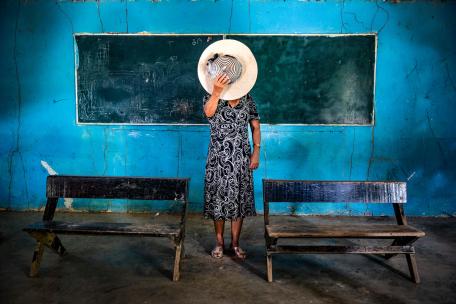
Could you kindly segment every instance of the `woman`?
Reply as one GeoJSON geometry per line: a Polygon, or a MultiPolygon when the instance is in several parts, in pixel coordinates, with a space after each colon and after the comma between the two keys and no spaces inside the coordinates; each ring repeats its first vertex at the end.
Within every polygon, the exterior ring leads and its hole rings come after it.
{"type": "Polygon", "coordinates": [[[204,217],[213,219],[216,236],[216,245],[210,254],[215,258],[223,258],[224,248],[224,225],[226,220],[231,220],[231,243],[229,249],[234,256],[242,260],[246,259],[246,253],[239,245],[239,241],[243,220],[247,216],[252,216],[256,215],[254,200],[253,181],[252,170],[257,169],[259,165],[260,145],[260,124],[255,102],[249,93],[235,100],[226,100],[220,99],[220,95],[230,81],[226,73],[221,73],[215,79],[211,96],[207,93],[203,100],[204,112],[210,124],[211,133],[206,166],[204,198],[205,196],[204,217]],[[250,124],[254,146],[252,154],[248,136],[248,124],[250,124]]]}

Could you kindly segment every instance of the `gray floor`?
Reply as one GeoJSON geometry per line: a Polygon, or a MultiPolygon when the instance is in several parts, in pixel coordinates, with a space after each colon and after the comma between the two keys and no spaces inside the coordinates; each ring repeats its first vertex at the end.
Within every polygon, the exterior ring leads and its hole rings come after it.
{"type": "MultiPolygon", "coordinates": [[[[198,215],[190,216],[187,227],[186,251],[187,255],[183,262],[181,281],[176,283],[170,280],[173,257],[173,250],[170,240],[149,238],[60,236],[69,253],[63,259],[46,249],[39,278],[28,278],[27,274],[35,241],[20,229],[28,224],[40,220],[42,213],[0,212],[0,230],[2,234],[0,241],[0,303],[246,303],[456,303],[456,220],[452,218],[409,218],[410,223],[426,232],[427,236],[416,243],[418,267],[423,281],[418,286],[409,281],[405,257],[399,256],[386,262],[376,257],[353,255],[288,255],[274,256],[274,283],[266,283],[265,278],[265,264],[262,216],[248,219],[244,225],[241,245],[248,253],[247,262],[239,263],[226,256],[221,260],[214,260],[208,255],[213,243],[211,222],[203,219],[198,215]]],[[[106,221],[123,222],[174,221],[178,218],[169,215],[58,213],[55,219],[73,221],[106,221]]],[[[294,217],[290,220],[303,220],[334,221],[334,219],[320,217],[300,218],[294,217]]],[[[273,217],[274,222],[286,221],[287,217],[273,217]]],[[[357,218],[368,223],[373,218],[357,218]]],[[[341,221],[353,221],[349,217],[341,221]]],[[[380,219],[387,222],[393,219],[380,219]]],[[[225,235],[229,236],[228,226],[225,235]]]]}

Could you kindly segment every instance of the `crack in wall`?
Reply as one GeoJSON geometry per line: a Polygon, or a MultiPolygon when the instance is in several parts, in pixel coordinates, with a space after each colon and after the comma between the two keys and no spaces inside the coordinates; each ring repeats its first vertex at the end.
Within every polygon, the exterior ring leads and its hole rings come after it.
{"type": "Polygon", "coordinates": [[[344,14],[345,4],[345,0],[343,0],[341,6],[340,12],[340,16],[341,24],[340,33],[343,33],[344,29],[345,31],[346,29],[344,18],[343,16],[344,14]]]}
{"type": "Polygon", "coordinates": [[[58,2],[56,2],[57,7],[60,12],[65,16],[69,23],[70,24],[72,33],[74,33],[74,26],[72,21],[68,14],[65,12],[58,2]]]}
{"type": "Polygon", "coordinates": [[[447,77],[451,85],[454,90],[455,92],[456,90],[456,86],[452,78],[448,67],[448,63],[445,63],[445,68],[447,73],[447,77]]]}
{"type": "Polygon", "coordinates": [[[92,162],[93,172],[97,172],[96,164],[95,159],[96,152],[93,143],[93,137],[91,131],[86,128],[86,130],[85,130],[89,136],[89,142],[91,150],[91,158],[92,162]]]}
{"type": "Polygon", "coordinates": [[[373,125],[371,135],[371,151],[370,156],[368,162],[367,174],[366,175],[366,180],[369,180],[371,167],[372,163],[374,159],[375,149],[375,137],[374,130],[375,132],[375,128],[373,125]]]}
{"type": "Polygon", "coordinates": [[[431,133],[437,144],[439,151],[442,156],[442,158],[445,166],[446,164],[447,166],[447,160],[441,144],[440,141],[436,135],[433,128],[432,127],[430,119],[429,113],[427,110],[426,114],[428,125],[431,133]]]}
{"type": "Polygon", "coordinates": [[[353,20],[358,24],[361,25],[364,30],[368,30],[373,31],[374,23],[378,15],[378,11],[383,11],[385,13],[386,19],[384,23],[380,27],[377,33],[380,33],[389,21],[389,12],[383,7],[378,4],[378,0],[375,1],[376,9],[374,14],[371,20],[370,29],[363,21],[359,20],[357,14],[353,12],[349,11],[345,11],[345,0],[343,0],[341,5],[340,14],[340,20],[341,24],[340,33],[342,33],[347,32],[347,28],[348,24],[345,20],[344,17],[345,14],[353,16],[353,20]]]}
{"type": "Polygon", "coordinates": [[[182,134],[179,133],[178,135],[178,139],[177,156],[177,171],[176,173],[178,178],[179,176],[180,168],[180,164],[182,157],[182,134]]]}
{"type": "Polygon", "coordinates": [[[108,168],[107,154],[108,152],[108,142],[107,131],[109,131],[105,128],[103,131],[104,135],[104,140],[103,153],[104,165],[103,172],[103,176],[105,176],[108,168]]]}
{"type": "Polygon", "coordinates": [[[15,155],[19,156],[22,169],[24,185],[24,189],[26,196],[28,207],[30,207],[29,197],[26,174],[22,153],[20,147],[21,140],[20,136],[21,132],[22,101],[20,76],[19,73],[19,68],[17,58],[17,34],[19,25],[19,21],[21,8],[21,3],[19,0],[17,7],[15,26],[14,38],[13,59],[14,64],[15,68],[15,75],[17,86],[17,120],[16,133],[15,146],[10,150],[8,158],[8,173],[10,177],[8,187],[8,208],[11,208],[12,198],[12,189],[14,173],[13,172],[13,160],[15,155]]]}
{"type": "Polygon", "coordinates": [[[126,135],[124,133],[123,135],[125,139],[125,144],[124,163],[124,175],[127,176],[128,176],[128,155],[129,151],[128,142],[128,136],[124,136],[126,135]]]}
{"type": "Polygon", "coordinates": [[[419,60],[415,59],[415,63],[413,68],[407,73],[405,78],[408,79],[410,75],[414,72],[416,72],[418,75],[417,65],[418,67],[418,61],[419,60]]]}
{"type": "Polygon", "coordinates": [[[231,31],[232,19],[233,12],[234,0],[232,0],[231,5],[230,17],[229,22],[229,27],[228,32],[230,35],[231,31]]]}
{"type": "Polygon", "coordinates": [[[126,30],[127,34],[129,32],[128,25],[128,0],[125,0],[125,9],[126,25],[126,30]]]}
{"type": "Polygon", "coordinates": [[[353,158],[355,146],[355,130],[353,127],[353,134],[352,145],[352,149],[350,159],[350,164],[349,179],[351,179],[352,175],[352,168],[353,158]]]}
{"type": "Polygon", "coordinates": [[[361,25],[364,30],[369,30],[369,28],[363,21],[359,20],[357,14],[353,12],[349,11],[345,11],[344,14],[351,15],[353,16],[353,20],[358,24],[361,25]]]}
{"type": "Polygon", "coordinates": [[[104,32],[104,26],[101,18],[100,11],[100,0],[97,0],[97,11],[99,20],[101,27],[101,32],[104,32]]]}
{"type": "Polygon", "coordinates": [[[372,32],[374,22],[377,16],[379,10],[382,10],[386,15],[386,19],[384,23],[379,29],[377,32],[379,35],[380,33],[389,21],[389,12],[383,7],[378,4],[378,0],[375,1],[376,9],[376,10],[373,17],[371,21],[370,29],[372,32]]]}

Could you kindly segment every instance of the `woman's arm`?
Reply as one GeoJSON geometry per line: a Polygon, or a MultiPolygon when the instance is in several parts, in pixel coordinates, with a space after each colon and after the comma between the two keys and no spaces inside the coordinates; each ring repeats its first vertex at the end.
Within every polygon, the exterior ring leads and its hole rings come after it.
{"type": "Polygon", "coordinates": [[[254,169],[258,168],[259,165],[260,147],[261,138],[260,123],[258,119],[252,119],[251,121],[250,119],[250,124],[254,146],[254,149],[250,159],[250,169],[254,169]]]}
{"type": "Polygon", "coordinates": [[[204,106],[204,112],[207,117],[211,117],[215,114],[220,96],[224,88],[229,81],[229,77],[224,73],[218,75],[214,83],[214,84],[211,96],[204,106]]]}

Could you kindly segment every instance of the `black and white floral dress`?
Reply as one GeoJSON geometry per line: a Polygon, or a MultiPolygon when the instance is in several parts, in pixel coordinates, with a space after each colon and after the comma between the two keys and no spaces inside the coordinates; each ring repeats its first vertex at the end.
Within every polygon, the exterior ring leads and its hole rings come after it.
{"type": "MultiPolygon", "coordinates": [[[[204,217],[216,220],[225,220],[242,218],[256,215],[254,200],[253,177],[252,171],[249,167],[250,163],[251,149],[248,133],[248,125],[251,119],[260,119],[255,102],[250,94],[243,96],[235,107],[231,107],[227,100],[220,99],[215,114],[208,118],[210,126],[210,141],[206,164],[204,192],[204,217]]],[[[203,99],[203,107],[211,95],[206,94],[203,99]]]]}

